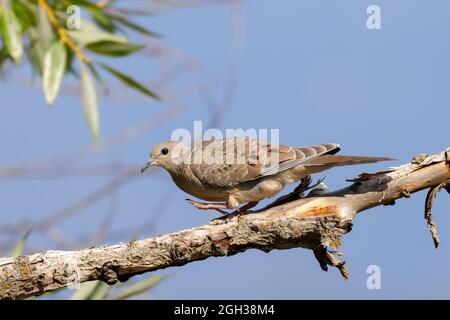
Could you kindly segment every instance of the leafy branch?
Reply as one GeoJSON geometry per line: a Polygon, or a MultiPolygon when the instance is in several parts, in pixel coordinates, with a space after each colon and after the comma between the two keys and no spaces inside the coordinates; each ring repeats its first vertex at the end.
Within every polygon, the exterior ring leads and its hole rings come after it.
{"type": "Polygon", "coordinates": [[[11,61],[16,65],[22,64],[25,57],[32,67],[33,71],[42,78],[43,89],[47,104],[51,107],[57,99],[63,79],[69,75],[73,75],[80,81],[82,108],[95,143],[99,141],[100,132],[99,125],[100,119],[97,95],[95,84],[104,84],[101,74],[97,70],[97,66],[126,85],[153,99],[159,100],[159,96],[153,91],[131,77],[116,69],[89,56],[87,52],[93,55],[115,58],[121,58],[132,55],[146,47],[142,44],[130,43],[125,33],[129,31],[149,37],[156,37],[155,33],[132,21],[132,14],[114,7],[115,1],[108,0],[97,2],[90,0],[0,0],[0,32],[2,41],[0,47],[0,72],[6,63],[11,61]],[[82,18],[86,11],[89,15],[89,19],[82,18]],[[74,25],[68,24],[72,21],[74,25]]]}

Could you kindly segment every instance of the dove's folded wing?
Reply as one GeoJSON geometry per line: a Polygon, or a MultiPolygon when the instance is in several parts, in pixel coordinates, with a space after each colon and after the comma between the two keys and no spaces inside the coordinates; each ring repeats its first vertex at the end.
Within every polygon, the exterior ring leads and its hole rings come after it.
{"type": "Polygon", "coordinates": [[[340,151],[340,146],[337,144],[320,144],[318,145],[308,146],[290,147],[280,146],[280,160],[278,164],[261,172],[261,176],[266,176],[273,175],[278,173],[295,167],[301,164],[307,166],[324,165],[320,162],[313,161],[320,156],[327,154],[334,154],[340,151]],[[285,160],[281,158],[282,151],[282,147],[291,149],[295,154],[289,158],[285,159],[285,160]]]}
{"type": "Polygon", "coordinates": [[[241,183],[257,179],[266,176],[274,175],[282,171],[287,170],[307,161],[309,165],[314,165],[314,158],[324,154],[333,154],[339,151],[339,145],[335,144],[330,144],[316,145],[308,147],[290,147],[282,145],[276,145],[261,141],[249,139],[239,139],[229,139],[206,141],[193,150],[192,160],[194,159],[193,163],[189,165],[192,172],[202,183],[214,187],[233,187],[241,183]],[[201,157],[198,153],[201,147],[201,157]],[[197,152],[197,156],[193,155],[197,152]]]}

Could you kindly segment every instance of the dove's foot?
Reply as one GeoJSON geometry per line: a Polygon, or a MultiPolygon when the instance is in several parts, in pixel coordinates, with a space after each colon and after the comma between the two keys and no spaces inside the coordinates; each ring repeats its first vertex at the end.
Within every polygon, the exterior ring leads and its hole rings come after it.
{"type": "Polygon", "coordinates": [[[222,222],[222,223],[230,221],[233,217],[240,216],[244,214],[236,209],[235,211],[230,213],[226,213],[221,217],[216,218],[211,221],[216,222],[222,222]]]}
{"type": "Polygon", "coordinates": [[[240,213],[245,214],[243,213],[248,213],[252,212],[249,210],[254,207],[258,204],[258,201],[253,201],[255,202],[249,202],[245,205],[239,208],[234,212],[236,213],[240,213]]]}
{"type": "Polygon", "coordinates": [[[243,206],[230,213],[225,212],[223,216],[212,220],[214,222],[221,223],[225,223],[229,221],[233,218],[242,216],[246,214],[248,214],[254,212],[248,209],[250,209],[257,205],[259,203],[256,201],[254,202],[250,202],[243,206]]]}
{"type": "Polygon", "coordinates": [[[242,216],[246,214],[252,213],[254,211],[249,210],[258,204],[258,201],[254,201],[256,202],[249,202],[245,205],[239,208],[233,212],[229,213],[228,213],[222,217],[220,217],[212,220],[215,221],[228,221],[234,217],[238,216],[242,216]]]}
{"type": "Polygon", "coordinates": [[[228,215],[229,213],[221,209],[226,209],[227,207],[226,203],[204,203],[195,201],[188,199],[186,199],[188,203],[189,203],[195,207],[202,210],[215,210],[219,212],[224,215],[228,215]]]}
{"type": "Polygon", "coordinates": [[[312,179],[311,175],[308,175],[302,179],[301,180],[300,184],[292,191],[301,197],[303,192],[304,192],[309,189],[312,182],[312,179]]]}
{"type": "MultiPolygon", "coordinates": [[[[310,184],[301,190],[301,198],[307,197],[315,195],[320,195],[322,191],[322,187],[324,189],[323,192],[329,191],[326,185],[322,182],[326,179],[325,178],[324,176],[323,178],[319,179],[315,184],[311,185],[310,184]],[[307,190],[311,190],[311,192],[306,196],[305,197],[304,192],[309,191],[307,190]]],[[[297,189],[299,187],[298,185],[297,189]]]]}
{"type": "MultiPolygon", "coordinates": [[[[321,185],[325,179],[325,177],[319,179],[316,183],[311,185],[312,181],[312,179],[310,175],[307,176],[301,180],[300,184],[295,188],[293,192],[297,194],[299,198],[304,198],[305,196],[304,192],[305,193],[306,191],[315,189],[321,185]]],[[[312,194],[308,194],[307,196],[311,195],[312,194]]]]}

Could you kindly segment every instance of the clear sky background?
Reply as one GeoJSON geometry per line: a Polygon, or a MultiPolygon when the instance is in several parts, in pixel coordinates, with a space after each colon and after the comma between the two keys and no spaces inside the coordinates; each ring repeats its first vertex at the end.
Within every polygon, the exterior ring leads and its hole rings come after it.
{"type": "MultiPolygon", "coordinates": [[[[211,87],[213,99],[220,102],[223,98],[233,61],[237,61],[237,81],[230,107],[219,128],[278,128],[282,143],[296,145],[335,142],[342,144],[342,154],[388,156],[400,159],[392,163],[338,168],[326,173],[326,182],[332,190],[349,184],[344,181],[363,171],[370,171],[407,162],[416,154],[437,152],[449,146],[450,92],[450,40],[447,36],[450,25],[450,3],[446,1],[299,1],[249,0],[233,12],[228,5],[215,5],[176,10],[139,20],[163,35],[162,43],[198,61],[209,75],[189,73],[169,85],[175,91],[195,83],[204,83],[211,87]],[[382,30],[368,30],[366,9],[372,3],[381,7],[382,30]],[[241,44],[236,60],[233,44],[233,21],[241,19],[243,24],[241,44]]],[[[442,242],[439,250],[435,250],[423,216],[425,192],[420,192],[394,206],[375,208],[358,215],[352,232],[343,237],[343,250],[351,278],[344,282],[337,270],[322,271],[310,251],[295,249],[265,253],[253,250],[230,257],[214,258],[156,272],[153,274],[175,274],[152,291],[151,297],[169,299],[259,298],[296,299],[321,298],[360,299],[399,298],[450,298],[450,198],[444,191],[439,195],[433,210],[442,242]],[[366,285],[368,265],[378,265],[381,269],[381,290],[368,290],[366,285]]],[[[28,67],[24,67],[0,85],[0,166],[36,161],[89,146],[91,140],[82,115],[78,96],[59,96],[54,108],[48,109],[41,91],[22,84],[20,79],[29,79],[28,67]]],[[[156,169],[153,174],[142,176],[123,186],[116,197],[107,197],[54,227],[53,231],[74,239],[97,229],[112,203],[117,205],[117,211],[107,237],[100,244],[127,241],[150,220],[155,219],[155,227],[141,231],[139,239],[206,223],[217,215],[212,212],[198,211],[184,202],[186,195],[175,187],[167,173],[156,169]]],[[[194,119],[208,122],[210,115],[201,94],[187,93],[160,103],[128,93],[127,89],[115,83],[111,96],[101,100],[101,135],[105,138],[149,117],[155,117],[174,103],[183,108],[181,112],[141,136],[78,161],[66,159],[67,166],[116,162],[137,165],[145,163],[151,146],[170,137],[172,130],[182,127],[192,129],[194,119]]],[[[13,224],[23,221],[38,221],[111,181],[111,176],[48,178],[0,178],[0,225],[13,224]]],[[[157,79],[158,69],[152,56],[141,56],[118,63],[117,67],[141,79],[157,79]]],[[[39,233],[31,234],[27,252],[61,247],[39,233]]],[[[0,234],[0,241],[9,238],[0,234]]]]}

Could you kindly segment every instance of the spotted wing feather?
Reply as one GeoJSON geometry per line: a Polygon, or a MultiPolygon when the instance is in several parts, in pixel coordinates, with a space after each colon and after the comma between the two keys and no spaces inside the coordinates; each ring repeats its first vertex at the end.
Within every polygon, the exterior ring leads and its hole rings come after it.
{"type": "Polygon", "coordinates": [[[331,144],[317,145],[309,147],[290,147],[282,145],[276,145],[261,141],[249,139],[234,139],[229,139],[206,141],[192,150],[192,159],[198,159],[189,165],[193,174],[204,184],[216,187],[233,187],[241,183],[257,179],[262,177],[276,174],[280,172],[294,167],[306,161],[310,163],[314,158],[327,153],[334,153],[339,151],[339,145],[335,144],[331,144]],[[201,147],[201,156],[198,155],[201,147]]]}

